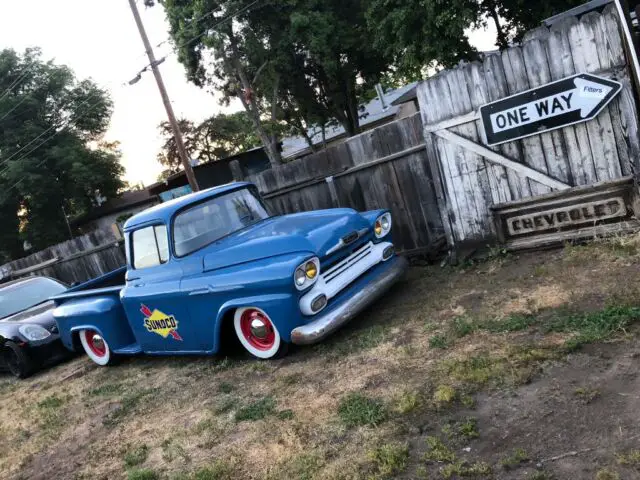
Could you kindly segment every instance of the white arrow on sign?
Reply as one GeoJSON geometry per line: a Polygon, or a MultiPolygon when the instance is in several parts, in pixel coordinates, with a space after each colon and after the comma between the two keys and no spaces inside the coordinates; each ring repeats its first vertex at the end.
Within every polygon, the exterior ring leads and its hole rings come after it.
{"type": "Polygon", "coordinates": [[[573,79],[575,88],[508,109],[490,115],[491,124],[495,133],[511,129],[570,112],[580,110],[580,118],[586,118],[591,115],[605,97],[610,93],[613,88],[596,82],[577,77],[573,79]]]}

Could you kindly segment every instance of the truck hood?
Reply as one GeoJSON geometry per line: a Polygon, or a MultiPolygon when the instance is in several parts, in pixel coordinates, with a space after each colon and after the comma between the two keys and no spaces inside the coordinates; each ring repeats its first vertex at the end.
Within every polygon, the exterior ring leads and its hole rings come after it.
{"type": "Polygon", "coordinates": [[[203,268],[207,271],[280,255],[305,252],[323,258],[327,251],[338,245],[341,238],[348,234],[370,228],[370,223],[353,209],[331,209],[272,217],[226,237],[208,247],[203,260],[203,268]]]}

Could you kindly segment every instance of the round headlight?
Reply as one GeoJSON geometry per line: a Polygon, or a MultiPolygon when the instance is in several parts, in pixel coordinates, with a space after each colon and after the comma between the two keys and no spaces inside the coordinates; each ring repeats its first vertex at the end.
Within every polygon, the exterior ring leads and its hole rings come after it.
{"type": "Polygon", "coordinates": [[[310,261],[306,263],[305,268],[305,272],[306,276],[309,280],[313,280],[316,276],[318,272],[316,265],[313,261],[310,261]]]}
{"type": "Polygon", "coordinates": [[[383,230],[388,230],[390,226],[389,223],[390,223],[389,220],[388,216],[383,216],[380,221],[381,225],[383,230]]]}
{"type": "Polygon", "coordinates": [[[305,270],[301,269],[303,268],[297,268],[295,272],[295,281],[296,285],[300,287],[303,286],[306,280],[306,275],[305,270]]]}
{"type": "Polygon", "coordinates": [[[375,222],[374,227],[374,233],[377,238],[381,238],[387,235],[391,230],[391,226],[392,222],[391,217],[391,213],[387,212],[378,217],[375,222]]]}

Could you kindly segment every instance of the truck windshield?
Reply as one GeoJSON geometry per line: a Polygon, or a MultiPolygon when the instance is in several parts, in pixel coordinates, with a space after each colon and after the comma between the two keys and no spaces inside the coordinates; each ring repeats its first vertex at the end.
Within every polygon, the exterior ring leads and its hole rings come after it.
{"type": "Polygon", "coordinates": [[[196,205],[178,214],[175,219],[173,227],[173,235],[175,254],[180,257],[187,255],[221,238],[270,216],[254,188],[246,188],[215,197],[207,201],[196,205]]]}
{"type": "Polygon", "coordinates": [[[52,296],[62,293],[66,290],[65,286],[52,279],[43,277],[38,277],[14,284],[10,284],[3,288],[0,285],[0,318],[4,318],[15,314],[46,301],[52,296]]]}

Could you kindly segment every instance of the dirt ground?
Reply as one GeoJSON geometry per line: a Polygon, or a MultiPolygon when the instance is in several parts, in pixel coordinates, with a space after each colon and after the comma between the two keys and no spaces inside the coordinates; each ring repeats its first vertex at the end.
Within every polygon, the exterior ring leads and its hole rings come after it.
{"type": "Polygon", "coordinates": [[[241,353],[222,358],[131,358],[112,368],[98,368],[82,356],[23,381],[0,377],[0,478],[51,479],[283,479],[486,478],[509,479],[640,479],[640,347],[638,343],[640,312],[640,238],[622,237],[545,253],[506,255],[496,250],[487,261],[455,267],[413,267],[407,277],[370,310],[323,344],[293,350],[285,359],[269,362],[253,361],[241,353]]]}

